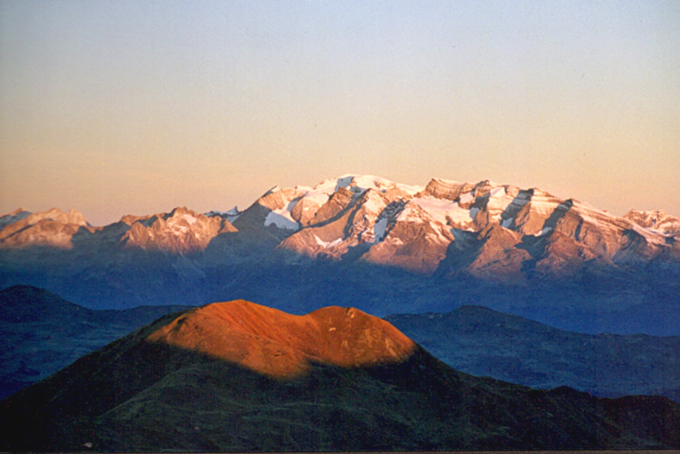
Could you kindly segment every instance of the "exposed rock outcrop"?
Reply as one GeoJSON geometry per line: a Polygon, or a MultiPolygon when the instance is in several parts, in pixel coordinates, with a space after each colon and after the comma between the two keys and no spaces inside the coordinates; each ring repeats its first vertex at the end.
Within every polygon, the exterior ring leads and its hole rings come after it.
{"type": "Polygon", "coordinates": [[[121,242],[127,247],[140,248],[146,250],[154,250],[178,253],[190,253],[204,250],[212,239],[222,233],[238,231],[227,220],[219,217],[209,217],[184,208],[176,208],[171,212],[140,218],[125,217],[122,221],[130,224],[130,229],[123,235],[121,242]]]}
{"type": "Polygon", "coordinates": [[[70,249],[72,245],[72,237],[82,229],[88,232],[92,233],[96,230],[90,226],[84,216],[73,208],[65,213],[56,207],[48,211],[29,214],[21,209],[0,218],[0,226],[5,225],[0,232],[0,248],[20,248],[28,246],[43,246],[70,249]]]}

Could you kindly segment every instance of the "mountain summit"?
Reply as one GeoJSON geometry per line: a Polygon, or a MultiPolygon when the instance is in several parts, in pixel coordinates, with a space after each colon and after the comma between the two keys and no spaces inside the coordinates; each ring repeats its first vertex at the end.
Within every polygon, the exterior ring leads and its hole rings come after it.
{"type": "Polygon", "coordinates": [[[44,246],[68,249],[72,247],[71,238],[82,228],[89,232],[94,231],[82,214],[74,209],[64,212],[58,208],[54,208],[46,212],[31,213],[21,209],[0,217],[0,247],[9,248],[20,248],[26,246],[44,246]]]}
{"type": "Polygon", "coordinates": [[[241,300],[228,303],[212,304],[186,313],[149,335],[148,340],[199,353],[240,365],[258,373],[273,377],[296,377],[308,372],[313,363],[345,367],[366,367],[397,362],[409,356],[415,348],[414,343],[386,321],[352,308],[325,307],[303,316],[296,316],[241,300]]]}

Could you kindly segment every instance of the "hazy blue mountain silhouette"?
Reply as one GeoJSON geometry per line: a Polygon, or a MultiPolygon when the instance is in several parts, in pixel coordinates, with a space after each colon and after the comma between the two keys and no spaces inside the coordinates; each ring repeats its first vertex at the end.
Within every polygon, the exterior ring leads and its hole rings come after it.
{"type": "Polygon", "coordinates": [[[3,348],[0,352],[0,399],[5,397],[60,370],[86,354],[91,352],[170,312],[175,312],[187,306],[145,306],[124,310],[91,310],[66,301],[53,293],[38,288],[22,285],[0,290],[0,335],[3,340],[3,348]]]}
{"type": "Polygon", "coordinates": [[[680,336],[658,337],[641,334],[631,335],[598,334],[591,335],[560,330],[514,315],[501,313],[480,306],[464,306],[450,313],[406,314],[386,316],[387,320],[438,358],[458,370],[478,376],[485,376],[542,389],[547,389],[564,385],[599,396],[648,395],[663,395],[680,402],[680,368],[676,367],[680,360],[680,336]]]}

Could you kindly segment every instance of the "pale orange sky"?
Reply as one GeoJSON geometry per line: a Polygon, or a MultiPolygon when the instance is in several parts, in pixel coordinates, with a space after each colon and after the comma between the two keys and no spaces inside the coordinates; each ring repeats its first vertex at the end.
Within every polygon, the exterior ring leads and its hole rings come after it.
{"type": "Polygon", "coordinates": [[[0,1],[0,214],[21,207],[37,212],[54,207],[79,209],[95,226],[113,222],[126,213],[147,214],[184,206],[199,211],[244,208],[272,186],[314,185],[325,178],[353,172],[380,175],[399,182],[424,185],[432,176],[461,181],[493,180],[526,188],[539,187],[563,198],[572,197],[620,215],[633,209],[663,209],[680,216],[680,2],[639,2],[302,2],[0,1]]]}

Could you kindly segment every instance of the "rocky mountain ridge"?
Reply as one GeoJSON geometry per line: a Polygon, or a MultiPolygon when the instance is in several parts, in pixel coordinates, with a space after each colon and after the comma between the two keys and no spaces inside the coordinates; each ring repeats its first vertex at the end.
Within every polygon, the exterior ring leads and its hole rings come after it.
{"type": "MultiPolygon", "coordinates": [[[[464,250],[465,240],[473,234],[484,245],[473,262],[467,265],[465,271],[481,276],[493,271],[501,275],[504,268],[515,271],[531,265],[537,272],[562,274],[561,265],[568,261],[584,263],[593,260],[603,265],[620,267],[667,257],[677,261],[680,257],[677,240],[680,233],[680,220],[662,211],[644,212],[633,210],[621,218],[572,199],[561,199],[539,189],[524,190],[514,186],[497,184],[486,180],[475,184],[433,179],[423,188],[398,184],[380,177],[347,175],[334,179],[326,180],[315,187],[273,188],[242,212],[199,214],[185,208],[176,208],[169,213],[144,216],[125,216],[119,221],[129,227],[119,238],[121,246],[181,253],[204,251],[212,239],[224,233],[253,229],[276,229],[283,239],[275,247],[307,257],[320,257],[340,260],[349,258],[400,267],[415,272],[431,273],[437,269],[449,248],[464,250]],[[560,253],[568,253],[570,260],[559,260],[560,253]]],[[[64,213],[55,208],[48,212],[25,215],[19,220],[16,212],[0,218],[0,246],[4,249],[39,245],[68,247],[68,237],[73,237],[81,227],[95,236],[111,226],[94,228],[75,210],[64,213]]]]}
{"type": "MultiPolygon", "coordinates": [[[[680,220],[663,212],[632,212],[621,218],[576,200],[560,198],[537,188],[526,189],[491,182],[465,183],[433,178],[425,187],[402,185],[377,176],[342,175],[312,187],[272,188],[244,211],[197,213],[185,208],[143,217],[124,216],[119,223],[93,228],[73,210],[68,216],[57,210],[39,214],[14,213],[0,218],[0,286],[23,283],[48,288],[78,302],[101,301],[102,307],[129,307],[155,299],[182,304],[189,300],[199,304],[231,297],[246,297],[290,310],[308,310],[320,303],[301,296],[312,284],[326,304],[332,304],[332,295],[327,293],[328,279],[350,279],[354,294],[376,292],[375,299],[395,300],[389,292],[375,290],[409,283],[409,288],[422,290],[424,281],[432,288],[419,298],[403,298],[407,301],[427,300],[414,309],[392,307],[381,310],[378,301],[363,308],[378,314],[454,309],[450,302],[453,293],[470,295],[470,289],[483,284],[507,299],[503,286],[547,298],[554,294],[566,295],[570,312],[588,309],[585,300],[595,289],[600,292],[592,313],[631,311],[633,306],[665,306],[651,312],[660,314],[680,308],[676,288],[680,275],[680,220]],[[285,283],[290,289],[290,298],[272,293],[285,283]],[[270,289],[264,300],[253,292],[254,286],[270,289]],[[371,275],[372,283],[350,275],[361,269],[361,275],[371,275]],[[133,272],[144,268],[145,277],[133,272]],[[305,307],[294,308],[302,300],[305,307]]],[[[527,305],[524,299],[500,304],[496,309],[520,313],[518,305],[527,305]]],[[[565,307],[564,301],[554,301],[544,307],[565,307]]],[[[485,304],[467,300],[459,304],[485,304]]],[[[634,321],[633,313],[624,315],[634,321]]]]}
{"type": "Polygon", "coordinates": [[[120,240],[124,247],[163,251],[177,253],[190,253],[196,251],[203,251],[212,239],[223,233],[237,231],[228,220],[215,216],[209,217],[203,214],[196,213],[183,207],[173,209],[170,213],[140,217],[124,216],[120,221],[130,226],[120,240]]]}
{"type": "Polygon", "coordinates": [[[673,216],[662,210],[646,211],[631,210],[623,217],[634,222],[640,226],[665,235],[677,235],[680,231],[680,218],[673,216]]]}
{"type": "Polygon", "coordinates": [[[60,248],[72,248],[71,238],[82,228],[92,233],[96,230],[90,226],[83,215],[73,208],[65,213],[56,207],[46,212],[32,213],[19,209],[0,218],[0,225],[2,229],[0,233],[0,246],[7,248],[19,248],[27,246],[48,246],[60,248]]]}

